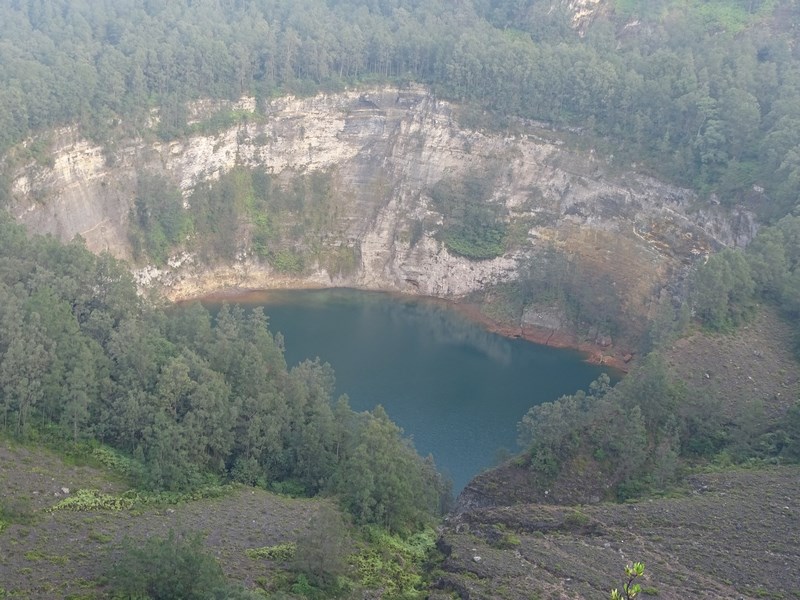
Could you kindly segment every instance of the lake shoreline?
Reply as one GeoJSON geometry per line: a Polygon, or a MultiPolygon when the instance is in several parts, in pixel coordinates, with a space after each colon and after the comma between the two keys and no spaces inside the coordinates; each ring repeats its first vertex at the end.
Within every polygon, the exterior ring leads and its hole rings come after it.
{"type": "Polygon", "coordinates": [[[549,347],[576,351],[584,355],[584,361],[589,364],[607,367],[621,376],[629,372],[632,355],[621,356],[612,352],[613,348],[578,340],[575,335],[567,332],[538,327],[513,326],[498,321],[483,313],[477,304],[463,300],[411,294],[395,291],[365,289],[344,287],[338,288],[311,285],[307,286],[300,285],[289,288],[253,288],[233,287],[220,289],[206,294],[174,300],[175,305],[193,302],[215,302],[234,301],[238,298],[255,294],[262,294],[266,297],[271,293],[307,290],[344,289],[385,294],[392,297],[437,303],[451,308],[463,316],[480,325],[488,331],[509,339],[521,339],[536,344],[549,347]]]}
{"type": "Polygon", "coordinates": [[[492,457],[502,448],[512,453],[517,450],[517,424],[532,407],[587,387],[605,372],[616,382],[618,371],[589,362],[587,353],[531,342],[516,335],[499,335],[482,321],[464,313],[455,302],[420,295],[328,287],[317,289],[224,289],[201,299],[213,315],[225,304],[240,306],[244,312],[263,309],[270,331],[283,337],[284,358],[290,369],[310,359],[330,364],[334,376],[332,397],[345,393],[354,411],[370,411],[381,404],[394,423],[409,435],[421,456],[432,454],[439,469],[454,481],[455,489],[463,488],[476,474],[493,465],[492,457]]]}
{"type": "Polygon", "coordinates": [[[521,339],[541,345],[556,348],[574,350],[585,355],[585,361],[590,364],[600,366],[606,366],[625,375],[629,370],[633,356],[629,354],[622,357],[612,353],[613,347],[605,347],[592,343],[579,341],[574,334],[552,329],[532,326],[512,326],[498,321],[488,316],[480,310],[479,306],[475,304],[456,300],[447,302],[459,312],[474,321],[479,323],[489,331],[508,338],[521,339]]]}

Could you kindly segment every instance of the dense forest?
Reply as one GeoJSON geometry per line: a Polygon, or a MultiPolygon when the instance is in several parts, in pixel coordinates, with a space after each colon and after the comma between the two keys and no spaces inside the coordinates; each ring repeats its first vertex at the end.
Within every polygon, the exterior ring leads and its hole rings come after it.
{"type": "Polygon", "coordinates": [[[0,224],[0,297],[0,424],[3,434],[22,439],[50,439],[59,443],[103,443],[117,451],[126,476],[142,489],[183,491],[228,481],[264,486],[280,492],[308,495],[322,493],[336,495],[359,523],[374,523],[395,531],[414,530],[442,510],[449,492],[430,459],[421,459],[379,406],[371,413],[353,413],[345,398],[332,399],[334,380],[330,366],[308,361],[288,370],[283,357],[282,340],[269,333],[267,318],[258,310],[247,313],[236,307],[225,307],[213,318],[200,304],[166,309],[140,299],[128,270],[108,256],[95,257],[78,242],[65,247],[50,237],[28,239],[22,229],[5,219],[0,224]]]}
{"type": "MultiPolygon", "coordinates": [[[[572,14],[563,2],[501,0],[460,2],[400,0],[261,0],[254,2],[127,0],[122,2],[17,0],[0,7],[0,148],[7,148],[42,128],[77,122],[95,139],[111,144],[119,125],[134,133],[159,108],[161,136],[170,137],[186,130],[186,101],[202,97],[234,99],[249,93],[261,99],[284,93],[307,94],[361,83],[418,81],[429,85],[441,96],[468,103],[477,109],[462,116],[473,126],[508,126],[518,116],[594,134],[620,161],[643,161],[662,176],[695,187],[725,203],[751,202],[765,218],[778,218],[795,207],[800,176],[800,72],[793,23],[800,19],[800,8],[794,1],[740,0],[677,3],[628,0],[609,3],[582,37],[571,25],[572,14]]],[[[34,143],[30,153],[42,152],[34,143]]]]}

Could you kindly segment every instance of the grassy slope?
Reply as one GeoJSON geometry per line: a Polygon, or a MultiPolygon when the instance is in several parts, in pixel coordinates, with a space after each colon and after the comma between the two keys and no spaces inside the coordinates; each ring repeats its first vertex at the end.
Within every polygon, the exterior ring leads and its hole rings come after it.
{"type": "Polygon", "coordinates": [[[282,566],[265,560],[252,560],[244,554],[245,549],[273,545],[294,540],[307,529],[310,518],[322,501],[288,499],[257,489],[243,488],[226,497],[199,500],[170,507],[152,507],[122,511],[52,512],[45,510],[65,498],[62,487],[69,488],[71,496],[80,488],[96,488],[108,493],[124,492],[124,486],[106,473],[94,468],[72,466],[46,450],[24,448],[0,441],[0,498],[6,506],[12,505],[19,516],[0,533],[0,598],[37,598],[94,597],[101,594],[96,582],[108,561],[118,554],[124,538],[143,539],[155,535],[163,537],[170,531],[199,531],[205,534],[205,543],[218,558],[226,574],[232,579],[251,587],[271,578],[282,566]]]}

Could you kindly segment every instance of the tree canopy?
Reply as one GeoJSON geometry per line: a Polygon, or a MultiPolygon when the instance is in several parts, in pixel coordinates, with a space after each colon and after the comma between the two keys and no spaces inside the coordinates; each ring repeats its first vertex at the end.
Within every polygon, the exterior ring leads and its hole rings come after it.
{"type": "MultiPolygon", "coordinates": [[[[459,2],[457,11],[445,0],[421,3],[411,0],[264,0],[246,2],[125,0],[120,2],[16,0],[0,8],[0,150],[44,128],[76,122],[97,139],[108,143],[121,123],[128,133],[139,133],[158,108],[160,133],[168,137],[186,131],[187,101],[200,98],[236,99],[248,93],[262,100],[281,93],[304,94],[381,81],[426,83],[439,95],[478,107],[473,125],[482,126],[481,110],[489,110],[502,125],[517,116],[583,130],[623,164],[642,161],[661,175],[717,195],[724,203],[752,202],[769,218],[783,216],[798,203],[797,184],[800,179],[800,81],[796,34],[788,25],[800,17],[798,6],[791,1],[644,2],[625,0],[602,12],[582,35],[570,26],[571,15],[564,5],[541,0],[459,2]]],[[[181,223],[167,217],[171,225],[146,242],[155,247],[179,231],[181,223]]],[[[148,206],[145,193],[140,220],[159,211],[168,217],[169,205],[148,206]]],[[[32,143],[25,150],[34,157],[45,158],[42,144],[32,143]]]]}
{"type": "Polygon", "coordinates": [[[211,481],[229,480],[310,494],[338,494],[361,522],[382,524],[394,530],[413,529],[437,513],[446,487],[431,461],[422,459],[380,408],[373,413],[353,413],[345,397],[334,399],[334,374],[329,365],[310,360],[288,369],[283,356],[282,340],[270,334],[267,317],[259,308],[248,313],[236,306],[225,306],[214,316],[198,304],[165,310],[138,297],[131,274],[108,255],[94,256],[77,241],[65,247],[51,237],[28,237],[4,216],[0,222],[0,431],[21,438],[47,433],[71,442],[104,443],[139,463],[137,484],[154,489],[183,490],[211,481]],[[368,478],[371,485],[362,487],[360,478],[368,478]]]}

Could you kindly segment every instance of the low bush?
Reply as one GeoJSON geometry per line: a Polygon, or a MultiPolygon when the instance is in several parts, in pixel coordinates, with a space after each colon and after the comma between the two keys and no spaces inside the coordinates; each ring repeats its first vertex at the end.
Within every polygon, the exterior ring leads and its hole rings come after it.
{"type": "Polygon", "coordinates": [[[251,598],[251,594],[228,584],[221,568],[214,556],[203,547],[201,536],[197,535],[187,537],[176,535],[172,530],[166,538],[152,538],[143,542],[126,540],[121,558],[107,570],[112,598],[147,598],[153,600],[166,600],[170,599],[197,600],[251,598]]]}

